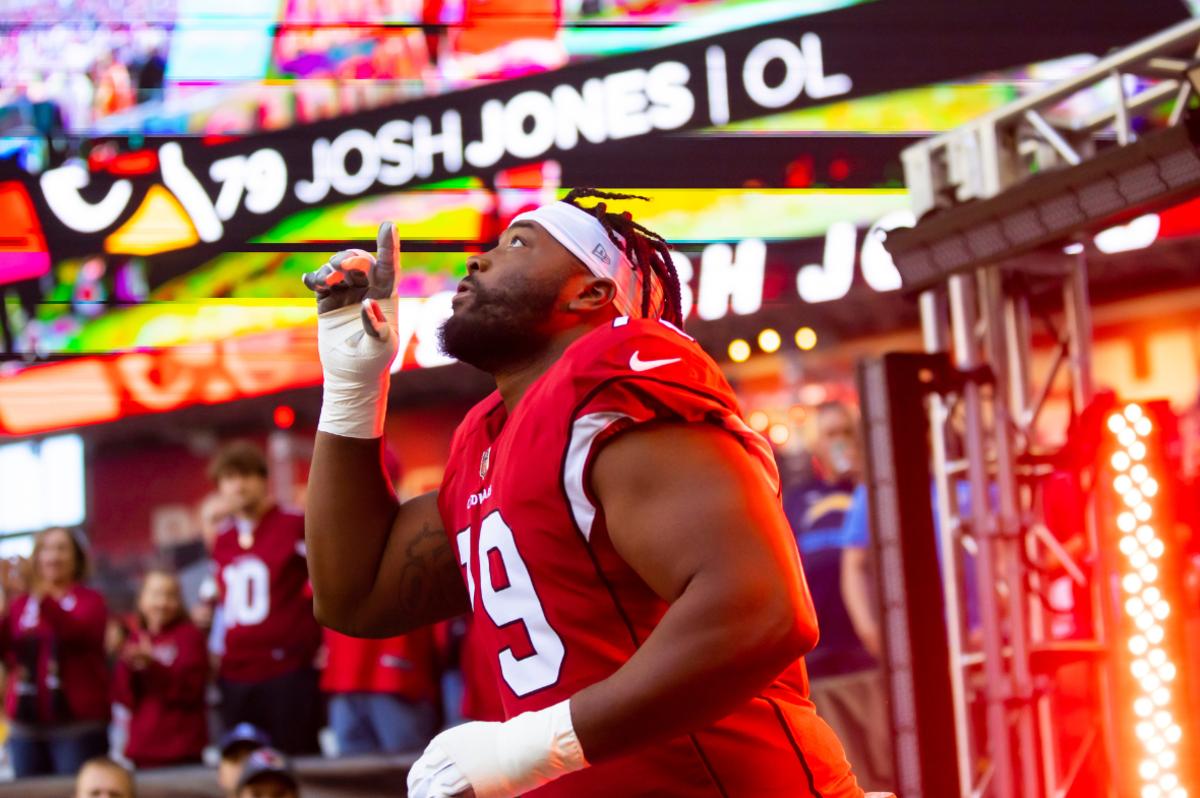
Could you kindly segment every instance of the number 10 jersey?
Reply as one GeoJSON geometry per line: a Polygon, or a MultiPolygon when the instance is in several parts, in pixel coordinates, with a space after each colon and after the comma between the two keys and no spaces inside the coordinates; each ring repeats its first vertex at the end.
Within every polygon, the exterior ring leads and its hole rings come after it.
{"type": "Polygon", "coordinates": [[[310,668],[321,641],[321,630],[313,616],[313,605],[304,543],[304,520],[302,515],[273,506],[261,517],[249,538],[241,539],[236,525],[230,522],[218,534],[213,550],[222,605],[225,636],[219,676],[232,682],[256,683],[304,668],[310,668]]]}
{"type": "MultiPolygon", "coordinates": [[[[589,469],[597,452],[617,435],[645,423],[711,424],[734,435],[756,459],[766,480],[778,489],[778,474],[768,445],[742,422],[733,393],[712,360],[687,336],[664,322],[623,318],[580,337],[529,389],[510,415],[496,393],[473,408],[456,432],[439,498],[440,512],[458,557],[472,603],[479,656],[487,656],[506,717],[548,707],[613,674],[651,633],[668,607],[616,552],[607,533],[603,511],[591,493],[589,469]]],[[[839,743],[809,702],[803,664],[799,660],[761,693],[709,728],[659,743],[557,780],[533,793],[540,798],[744,796],[819,796],[830,798],[861,796],[839,743]]]]}

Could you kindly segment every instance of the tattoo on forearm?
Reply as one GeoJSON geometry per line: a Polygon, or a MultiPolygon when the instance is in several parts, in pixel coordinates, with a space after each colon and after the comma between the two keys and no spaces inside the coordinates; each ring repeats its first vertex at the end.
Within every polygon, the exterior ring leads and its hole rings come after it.
{"type": "Polygon", "coordinates": [[[400,576],[400,612],[409,617],[422,620],[440,618],[457,610],[466,610],[463,589],[458,579],[458,565],[445,533],[434,524],[426,524],[416,536],[407,544],[403,566],[400,576]]]}

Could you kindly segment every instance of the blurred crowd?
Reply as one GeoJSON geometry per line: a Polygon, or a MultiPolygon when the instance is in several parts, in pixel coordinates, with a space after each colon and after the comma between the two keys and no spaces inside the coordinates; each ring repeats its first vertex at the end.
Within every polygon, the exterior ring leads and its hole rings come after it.
{"type": "MultiPolygon", "coordinates": [[[[391,639],[355,639],[321,628],[314,619],[301,512],[273,500],[267,456],[256,444],[240,440],[224,446],[211,461],[208,475],[214,489],[197,508],[204,553],[181,567],[150,566],[141,576],[133,613],[111,613],[105,595],[89,585],[89,551],[79,531],[55,527],[37,535],[31,558],[3,561],[0,570],[4,600],[0,623],[0,657],[4,663],[8,758],[16,779],[48,774],[129,779],[125,766],[138,770],[182,765],[217,764],[215,775],[227,795],[245,798],[243,766],[262,750],[263,769],[296,787],[286,757],[301,755],[351,756],[419,751],[440,728],[468,719],[497,720],[502,715],[487,663],[473,656],[469,620],[464,618],[391,639]]],[[[810,459],[785,491],[784,504],[795,531],[822,626],[821,644],[808,658],[814,700],[847,745],[863,784],[888,783],[891,765],[879,633],[873,604],[865,513],[859,508],[857,423],[850,407],[831,402],[816,409],[817,433],[810,459]]],[[[393,485],[400,485],[399,463],[388,453],[384,465],[393,485]]]]}
{"type": "Polygon", "coordinates": [[[0,13],[6,25],[0,40],[0,138],[0,158],[17,157],[25,168],[37,169],[56,164],[71,154],[68,134],[86,133],[96,120],[125,110],[137,104],[161,97],[166,69],[166,48],[176,12],[177,0],[72,0],[69,4],[64,0],[1,0],[0,13]]]}
{"type": "MultiPolygon", "coordinates": [[[[89,553],[80,533],[55,527],[37,535],[31,558],[4,561],[0,574],[5,599],[0,624],[0,649],[6,676],[7,751],[14,776],[75,775],[88,763],[109,756],[138,770],[219,761],[218,776],[227,794],[236,796],[243,762],[255,751],[266,748],[281,757],[322,753],[343,756],[420,750],[440,726],[462,720],[457,660],[466,623],[454,622],[393,639],[361,640],[324,630],[315,622],[305,554],[303,514],[277,505],[270,496],[267,457],[255,444],[237,441],[219,452],[209,468],[215,490],[202,502],[198,512],[208,556],[179,570],[153,566],[142,575],[134,612],[125,616],[110,613],[104,595],[88,586],[89,553]]],[[[496,718],[498,708],[481,708],[477,699],[472,717],[496,718]]],[[[395,479],[399,477],[394,458],[388,458],[395,479]]]]}

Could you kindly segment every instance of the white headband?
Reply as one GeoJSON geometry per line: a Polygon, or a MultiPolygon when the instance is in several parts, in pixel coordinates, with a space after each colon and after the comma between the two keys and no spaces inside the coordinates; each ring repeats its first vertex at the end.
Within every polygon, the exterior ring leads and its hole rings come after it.
{"type": "MultiPolygon", "coordinates": [[[[608,234],[599,219],[567,202],[557,201],[517,215],[509,225],[524,221],[537,223],[585,265],[593,275],[612,280],[616,288],[614,305],[624,315],[639,318],[642,314],[642,276],[608,234]]],[[[651,275],[651,294],[649,306],[651,314],[657,313],[662,304],[663,288],[657,276],[651,275]]]]}

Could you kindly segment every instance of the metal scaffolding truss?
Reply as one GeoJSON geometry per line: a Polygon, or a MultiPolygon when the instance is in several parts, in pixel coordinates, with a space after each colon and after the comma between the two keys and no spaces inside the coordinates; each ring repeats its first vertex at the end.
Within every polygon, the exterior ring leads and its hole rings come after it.
{"type": "MultiPolygon", "coordinates": [[[[1105,765],[1108,795],[1115,795],[1117,753],[1110,701],[1110,666],[1105,659],[1113,617],[1102,591],[1113,572],[1112,555],[1101,544],[1094,507],[1088,510],[1077,548],[1069,551],[1047,530],[1042,509],[1042,489],[1050,469],[1036,433],[1038,419],[1054,391],[1067,383],[1073,415],[1083,410],[1092,399],[1091,330],[1085,247],[1066,239],[1050,252],[948,275],[919,295],[925,351],[949,353],[965,380],[928,398],[937,519],[946,610],[960,795],[1005,797],[1066,796],[1089,759],[1105,765]],[[1097,725],[1068,751],[1055,730],[1056,677],[1067,664],[1083,670],[1100,709],[1097,725]],[[1089,602],[1090,627],[1064,644],[1049,633],[1055,610],[1047,600],[1047,562],[1057,562],[1089,602]],[[1031,354],[1035,321],[1042,326],[1055,351],[1038,374],[1031,354]],[[976,597],[978,624],[968,629],[966,592],[976,597]],[[1046,294],[1061,296],[1061,304],[1046,309],[1046,294]]],[[[997,196],[1039,173],[1084,163],[1106,147],[1131,144],[1140,131],[1179,125],[1200,81],[1200,20],[1188,21],[1102,59],[1077,76],[904,151],[903,161],[916,215],[997,196]],[[1169,103],[1170,113],[1141,117],[1140,113],[1169,103]]]]}
{"type": "Polygon", "coordinates": [[[940,551],[949,552],[942,567],[961,796],[1066,796],[1084,762],[1101,748],[1100,761],[1115,762],[1110,714],[1104,706],[1101,724],[1073,750],[1060,750],[1054,727],[1055,670],[1077,662],[1087,668],[1094,694],[1106,701],[1108,677],[1102,654],[1106,649],[1106,603],[1099,592],[1107,577],[1108,558],[1099,542],[1094,520],[1083,533],[1084,547],[1070,552],[1047,529],[1041,514],[1041,479],[1048,471],[1034,428],[1056,385],[1068,384],[1073,407],[1081,410],[1091,399],[1090,349],[1091,333],[1085,266],[1082,256],[1063,256],[1059,268],[1044,270],[1033,281],[993,267],[951,277],[946,286],[923,293],[920,302],[926,351],[951,353],[957,369],[967,377],[961,387],[928,397],[940,551]],[[1092,628],[1067,643],[1056,642],[1048,633],[1054,616],[1046,597],[1049,588],[1044,566],[1054,560],[1078,586],[1090,589],[1092,628]],[[1039,374],[1034,372],[1031,350],[1035,319],[1031,312],[1031,293],[1043,294],[1053,284],[1063,299],[1061,316],[1038,318],[1055,344],[1055,355],[1039,374]],[[967,623],[968,591],[978,605],[978,625],[973,630],[967,623]],[[971,707],[982,709],[982,726],[971,707]]]}
{"type": "Polygon", "coordinates": [[[1013,103],[945,133],[911,146],[902,154],[908,186],[917,218],[929,211],[967,201],[994,197],[1039,173],[1084,162],[1108,141],[1123,145],[1152,130],[1179,125],[1190,100],[1200,92],[1200,20],[1190,20],[1101,59],[1077,76],[1013,103]],[[1164,103],[1173,103],[1167,117],[1137,115],[1164,103]],[[1137,131],[1133,119],[1140,119],[1137,131]]]}

